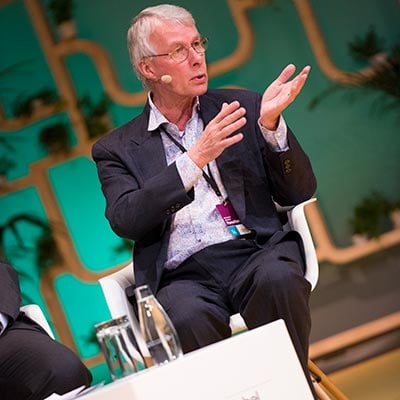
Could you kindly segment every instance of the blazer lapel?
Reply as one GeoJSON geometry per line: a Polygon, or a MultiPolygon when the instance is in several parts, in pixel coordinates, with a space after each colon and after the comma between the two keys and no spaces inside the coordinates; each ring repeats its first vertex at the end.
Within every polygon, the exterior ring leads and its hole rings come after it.
{"type": "Polygon", "coordinates": [[[135,135],[130,137],[129,139],[132,155],[132,159],[143,178],[146,179],[157,174],[165,168],[167,164],[161,138],[158,132],[154,132],[148,131],[148,123],[149,105],[147,103],[142,114],[141,114],[137,120],[137,126],[135,129],[135,135]],[[149,168],[149,164],[151,164],[151,168],[149,168]]]}

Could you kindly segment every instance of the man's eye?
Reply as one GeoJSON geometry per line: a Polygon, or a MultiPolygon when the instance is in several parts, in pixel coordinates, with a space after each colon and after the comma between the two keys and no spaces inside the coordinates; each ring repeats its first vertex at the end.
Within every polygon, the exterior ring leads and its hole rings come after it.
{"type": "Polygon", "coordinates": [[[185,52],[185,48],[183,47],[178,47],[178,48],[174,50],[174,54],[179,55],[185,52]]]}

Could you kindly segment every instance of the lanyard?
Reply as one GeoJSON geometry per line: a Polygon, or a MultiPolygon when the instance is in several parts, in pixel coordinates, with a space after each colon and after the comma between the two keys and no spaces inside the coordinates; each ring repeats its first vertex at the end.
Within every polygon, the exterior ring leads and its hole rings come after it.
{"type": "MultiPolygon", "coordinates": [[[[203,170],[202,169],[202,174],[204,178],[219,198],[223,199],[223,197],[215,179],[212,174],[208,163],[207,166],[208,174],[203,170]]],[[[182,152],[183,153],[187,152],[186,148],[180,143],[168,132],[166,130],[163,126],[160,125],[160,128],[167,136],[182,152]]]]}

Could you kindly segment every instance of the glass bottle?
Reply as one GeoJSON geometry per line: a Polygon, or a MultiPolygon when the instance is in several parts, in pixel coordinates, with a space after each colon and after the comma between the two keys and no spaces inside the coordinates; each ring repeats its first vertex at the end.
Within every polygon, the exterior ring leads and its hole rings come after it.
{"type": "Polygon", "coordinates": [[[174,360],[183,354],[178,336],[174,327],[170,319],[162,306],[155,297],[148,285],[144,285],[135,289],[135,294],[137,302],[140,328],[142,335],[150,354],[151,360],[147,360],[147,366],[156,365],[161,365],[170,361],[174,360]]]}

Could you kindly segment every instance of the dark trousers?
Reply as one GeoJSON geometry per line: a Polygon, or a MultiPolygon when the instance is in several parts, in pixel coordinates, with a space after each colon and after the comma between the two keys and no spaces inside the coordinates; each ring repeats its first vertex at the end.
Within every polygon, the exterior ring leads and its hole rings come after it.
{"type": "Polygon", "coordinates": [[[248,328],[252,329],[281,318],[285,322],[307,379],[311,385],[307,364],[308,356],[308,344],[311,325],[309,307],[308,303],[311,290],[310,284],[304,277],[304,262],[301,240],[296,232],[292,232],[276,241],[271,240],[263,246],[259,245],[253,240],[235,240],[211,246],[193,255],[174,270],[164,271],[157,297],[167,312],[176,328],[184,352],[188,352],[231,336],[229,321],[231,315],[240,312],[248,328]]]}
{"type": "Polygon", "coordinates": [[[82,385],[89,386],[92,379],[90,372],[75,353],[65,346],[49,337],[43,329],[28,318],[21,315],[0,337],[0,400],[41,400],[49,396],[54,392],[63,394],[82,385]]]}

